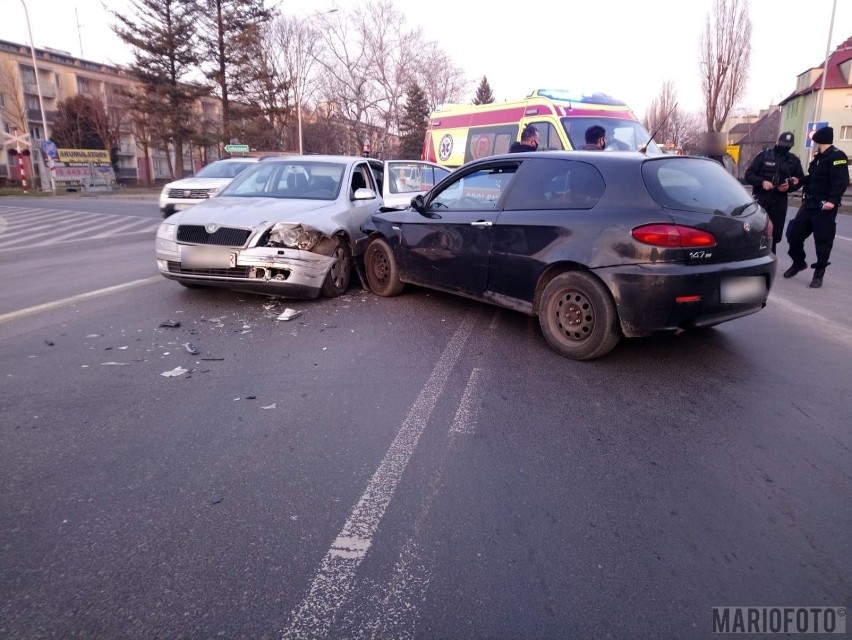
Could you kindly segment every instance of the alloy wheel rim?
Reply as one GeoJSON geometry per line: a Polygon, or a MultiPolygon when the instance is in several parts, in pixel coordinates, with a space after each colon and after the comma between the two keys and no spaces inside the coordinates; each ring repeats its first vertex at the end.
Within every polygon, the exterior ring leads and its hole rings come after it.
{"type": "Polygon", "coordinates": [[[348,266],[346,263],[346,255],[343,247],[339,247],[332,253],[335,260],[331,267],[331,275],[334,285],[339,288],[343,286],[345,277],[348,271],[348,266]]]}

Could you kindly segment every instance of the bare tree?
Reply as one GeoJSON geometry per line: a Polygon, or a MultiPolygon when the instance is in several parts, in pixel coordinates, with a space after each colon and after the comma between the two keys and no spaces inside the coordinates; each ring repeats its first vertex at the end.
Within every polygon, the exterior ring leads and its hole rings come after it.
{"type": "Polygon", "coordinates": [[[654,135],[656,140],[663,143],[675,143],[673,132],[676,127],[675,123],[678,117],[677,98],[677,91],[672,80],[668,79],[662,84],[659,95],[650,103],[643,119],[643,124],[650,134],[654,135]]]}
{"type": "Polygon", "coordinates": [[[380,0],[368,5],[366,13],[367,20],[373,24],[385,25],[384,29],[373,29],[367,32],[367,43],[376,82],[380,90],[381,98],[376,105],[377,115],[380,119],[385,132],[397,131],[406,89],[413,79],[414,65],[419,55],[423,36],[419,29],[407,29],[404,16],[394,6],[390,0],[380,0]]]}
{"type": "Polygon", "coordinates": [[[17,74],[16,63],[11,60],[0,62],[0,91],[4,96],[5,108],[1,110],[6,121],[13,127],[17,128],[23,133],[27,133],[27,120],[22,88],[17,74]]]}
{"type": "Polygon", "coordinates": [[[719,133],[730,111],[744,93],[747,81],[750,63],[752,24],[749,14],[748,0],[714,0],[713,8],[706,18],[704,31],[700,41],[700,66],[702,77],[702,87],[705,99],[707,131],[719,133]]]}
{"type": "Polygon", "coordinates": [[[440,104],[460,103],[470,87],[471,83],[443,50],[434,42],[423,43],[414,67],[415,81],[425,92],[431,113],[440,104]]]}
{"type": "Polygon", "coordinates": [[[702,127],[703,117],[701,113],[694,112],[679,113],[678,123],[677,144],[678,148],[688,153],[697,153],[699,149],[700,135],[702,127]]]}
{"type": "Polygon", "coordinates": [[[370,49],[370,33],[375,27],[362,9],[348,12],[341,10],[333,14],[325,14],[318,18],[319,30],[323,44],[323,55],[318,61],[322,69],[323,101],[334,105],[334,110],[352,125],[356,141],[364,140],[370,130],[379,124],[376,118],[376,108],[383,96],[372,66],[374,58],[370,49]]]}

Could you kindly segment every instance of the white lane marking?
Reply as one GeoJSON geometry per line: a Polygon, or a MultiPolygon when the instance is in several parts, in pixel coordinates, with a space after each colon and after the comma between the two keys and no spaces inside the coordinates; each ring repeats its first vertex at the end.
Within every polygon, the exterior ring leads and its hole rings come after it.
{"type": "Polygon", "coordinates": [[[371,546],[373,537],[423,431],[470,334],[476,321],[475,317],[469,316],[462,321],[435,366],[367,487],[323,560],[306,597],[292,612],[290,621],[283,634],[283,638],[319,638],[327,635],[338,611],[353,589],[356,571],[371,546]]]}
{"type": "Polygon", "coordinates": [[[844,240],[848,242],[852,242],[852,238],[845,237],[845,236],[838,235],[834,236],[839,239],[844,240]]]}
{"type": "Polygon", "coordinates": [[[479,388],[483,370],[475,367],[472,371],[466,386],[450,429],[450,434],[473,434],[476,424],[476,416],[478,405],[479,388]]]}
{"type": "Polygon", "coordinates": [[[845,326],[821,315],[788,299],[774,292],[770,294],[769,300],[770,304],[774,303],[786,310],[807,318],[813,321],[818,325],[826,330],[822,333],[827,337],[832,338],[844,343],[848,346],[852,346],[852,330],[845,326]]]}
{"type": "Polygon", "coordinates": [[[32,315],[42,312],[52,310],[97,297],[103,296],[133,288],[162,280],[162,276],[157,275],[148,278],[136,280],[121,284],[85,293],[19,310],[0,315],[0,324],[32,315]]]}

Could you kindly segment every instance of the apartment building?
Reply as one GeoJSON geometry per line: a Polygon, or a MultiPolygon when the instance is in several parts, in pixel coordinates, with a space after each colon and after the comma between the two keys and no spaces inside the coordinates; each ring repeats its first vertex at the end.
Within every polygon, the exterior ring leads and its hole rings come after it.
{"type": "Polygon", "coordinates": [[[852,155],[852,36],[830,54],[826,68],[825,81],[825,90],[820,97],[823,81],[823,65],[805,70],[797,76],[796,90],[780,102],[782,110],[781,130],[793,131],[796,137],[796,144],[793,150],[807,167],[810,157],[810,150],[804,147],[807,124],[814,121],[817,108],[817,101],[821,100],[819,121],[828,123],[834,130],[834,144],[848,155],[852,155]]]}
{"type": "MultiPolygon", "coordinates": [[[[109,111],[119,109],[118,93],[136,84],[133,77],[123,68],[77,58],[68,53],[48,48],[35,49],[36,66],[29,45],[0,40],[0,130],[6,133],[29,136],[30,156],[24,160],[27,177],[39,186],[49,185],[47,159],[42,150],[42,142],[50,139],[51,127],[55,124],[58,102],[76,95],[98,97],[109,111]],[[39,103],[39,92],[42,99],[44,114],[39,103]]],[[[172,179],[171,169],[174,165],[164,149],[150,149],[146,160],[128,121],[121,125],[116,178],[123,183],[146,182],[148,177],[161,181],[172,179]]],[[[5,139],[0,157],[0,183],[20,179],[17,157],[14,153],[15,144],[5,139]]],[[[203,163],[221,157],[217,147],[194,148],[191,142],[184,151],[186,169],[191,172],[203,163]]],[[[212,97],[200,100],[197,106],[199,120],[213,122],[220,120],[219,102],[212,97]]]]}

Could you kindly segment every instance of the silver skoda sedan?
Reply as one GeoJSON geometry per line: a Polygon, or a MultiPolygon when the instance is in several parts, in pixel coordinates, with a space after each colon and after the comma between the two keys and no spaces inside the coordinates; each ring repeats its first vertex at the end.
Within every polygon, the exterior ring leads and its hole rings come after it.
{"type": "Polygon", "coordinates": [[[159,226],[156,241],[156,257],[160,274],[187,287],[211,286],[291,297],[339,296],[349,287],[354,253],[364,246],[364,238],[360,225],[383,205],[384,163],[371,159],[337,156],[292,156],[265,158],[241,174],[214,198],[174,214],[159,226]]]}

